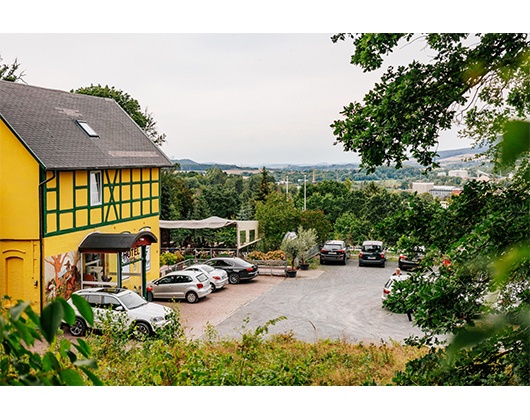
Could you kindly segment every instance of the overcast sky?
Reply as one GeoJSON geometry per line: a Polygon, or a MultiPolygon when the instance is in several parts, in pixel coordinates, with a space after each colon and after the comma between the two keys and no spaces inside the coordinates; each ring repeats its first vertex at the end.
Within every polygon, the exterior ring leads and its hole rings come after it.
{"type": "MultiPolygon", "coordinates": [[[[159,132],[168,136],[163,150],[170,158],[258,166],[276,163],[307,164],[357,162],[359,157],[350,152],[344,152],[341,145],[333,145],[335,139],[330,125],[337,120],[343,107],[353,101],[360,101],[379,78],[381,72],[364,74],[360,69],[350,64],[350,57],[353,51],[350,40],[334,44],[330,39],[333,32],[307,32],[303,24],[299,33],[291,32],[250,33],[239,30],[232,33],[221,27],[223,33],[140,33],[152,28],[153,22],[146,17],[145,25],[135,26],[131,33],[74,33],[78,31],[90,32],[92,20],[59,19],[38,20],[39,25],[14,25],[15,31],[0,33],[0,55],[6,65],[17,59],[25,73],[24,79],[28,84],[67,91],[96,84],[112,86],[129,94],[154,116],[159,132]],[[65,33],[45,33],[60,27],[65,33]]],[[[427,57],[417,43],[400,49],[390,64],[407,63],[412,58],[419,59],[427,57]]],[[[458,139],[455,131],[441,135],[439,151],[470,146],[470,141],[458,139]]],[[[120,23],[113,19],[111,27],[120,31],[120,23]]],[[[181,22],[186,18],[178,14],[181,22]]]]}

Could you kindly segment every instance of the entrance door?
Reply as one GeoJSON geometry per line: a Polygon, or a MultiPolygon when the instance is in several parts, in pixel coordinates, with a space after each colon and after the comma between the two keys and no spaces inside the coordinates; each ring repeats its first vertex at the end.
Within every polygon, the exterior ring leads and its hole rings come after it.
{"type": "Polygon", "coordinates": [[[6,295],[12,298],[14,304],[17,299],[21,299],[24,295],[24,280],[25,276],[24,269],[24,260],[19,257],[10,257],[5,259],[6,265],[6,271],[5,280],[0,283],[0,294],[2,297],[6,295]]]}

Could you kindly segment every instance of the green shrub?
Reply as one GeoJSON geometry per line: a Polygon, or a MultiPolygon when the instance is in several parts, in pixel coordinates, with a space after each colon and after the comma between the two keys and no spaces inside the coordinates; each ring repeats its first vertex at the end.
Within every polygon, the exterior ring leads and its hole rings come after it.
{"type": "MultiPolygon", "coordinates": [[[[10,306],[9,298],[4,298],[0,303],[0,385],[52,385],[102,385],[103,383],[94,372],[97,368],[96,361],[91,358],[91,349],[84,340],[78,339],[75,344],[64,338],[56,341],[62,321],[71,326],[75,321],[75,314],[73,309],[63,298],[58,298],[45,307],[40,316],[35,313],[28,302],[18,301],[15,306],[10,306]],[[32,350],[38,342],[45,342],[49,344],[48,350],[41,352],[32,350]],[[78,351],[73,351],[72,346],[78,351]]],[[[73,301],[80,312],[90,324],[94,321],[91,308],[83,298],[74,295],[73,301]]]]}

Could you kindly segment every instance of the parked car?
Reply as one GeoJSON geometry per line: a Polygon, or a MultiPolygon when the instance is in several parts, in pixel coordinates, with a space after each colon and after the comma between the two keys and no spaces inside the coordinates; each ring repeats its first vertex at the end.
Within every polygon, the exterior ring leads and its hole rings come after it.
{"type": "Polygon", "coordinates": [[[382,241],[364,241],[361,246],[361,250],[359,253],[359,266],[368,265],[378,265],[385,268],[386,258],[386,251],[384,248],[382,241]]]}
{"type": "Polygon", "coordinates": [[[147,283],[147,299],[150,301],[154,299],[184,299],[189,303],[196,303],[200,299],[210,294],[212,290],[209,277],[205,274],[200,272],[188,271],[180,270],[182,271],[173,271],[158,279],[147,283]]]}
{"type": "MultiPolygon", "coordinates": [[[[131,290],[120,288],[89,288],[74,292],[74,294],[81,296],[89,303],[92,308],[94,316],[94,322],[93,329],[101,329],[105,323],[111,322],[117,326],[121,326],[125,329],[130,329],[140,335],[151,335],[160,328],[164,328],[170,321],[173,310],[168,307],[154,303],[147,302],[144,298],[131,290]]],[[[86,321],[80,314],[70,298],[68,302],[73,308],[76,314],[76,320],[74,324],[68,328],[73,336],[83,336],[89,327],[86,321]]]]}
{"type": "Polygon", "coordinates": [[[382,297],[383,301],[387,299],[387,298],[391,293],[393,287],[396,281],[401,281],[405,280],[409,278],[409,275],[405,274],[400,274],[398,275],[394,274],[388,279],[383,288],[382,297]]]}
{"type": "Polygon", "coordinates": [[[349,248],[344,241],[337,240],[333,240],[325,243],[320,252],[320,264],[324,264],[328,261],[336,261],[341,262],[344,266],[347,260],[350,256],[350,252],[349,248]]]}
{"type": "Polygon", "coordinates": [[[399,257],[398,264],[399,268],[403,270],[412,270],[417,268],[421,262],[424,256],[425,252],[425,247],[419,246],[413,249],[411,253],[406,254],[402,252],[399,257]]]}
{"type": "Polygon", "coordinates": [[[206,261],[203,263],[215,268],[225,270],[228,275],[228,282],[231,284],[238,284],[242,280],[249,280],[255,278],[258,274],[258,269],[257,265],[252,264],[238,257],[217,257],[206,261]]]}
{"type": "Polygon", "coordinates": [[[184,271],[191,271],[203,273],[209,277],[211,287],[213,292],[222,288],[228,283],[228,275],[225,270],[217,269],[209,265],[203,264],[195,264],[191,266],[184,269],[184,271]]]}

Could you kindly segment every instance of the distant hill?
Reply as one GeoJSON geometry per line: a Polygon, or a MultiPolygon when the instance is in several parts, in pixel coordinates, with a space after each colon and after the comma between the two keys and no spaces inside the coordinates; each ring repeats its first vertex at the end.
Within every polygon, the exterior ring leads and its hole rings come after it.
{"type": "Polygon", "coordinates": [[[488,148],[471,149],[473,148],[461,148],[463,149],[458,149],[442,151],[437,152],[438,156],[437,160],[442,160],[446,159],[459,157],[462,156],[462,157],[476,154],[485,152],[488,148]]]}
{"type": "Polygon", "coordinates": [[[216,167],[224,171],[231,170],[240,170],[242,171],[247,170],[251,171],[257,169],[254,167],[242,167],[235,165],[230,164],[208,163],[198,163],[192,160],[188,159],[178,159],[173,161],[173,163],[178,163],[182,171],[206,171],[211,168],[216,167]]]}
{"type": "MultiPolygon", "coordinates": [[[[266,169],[278,169],[286,171],[306,171],[315,168],[323,170],[328,170],[355,169],[359,168],[359,163],[352,163],[330,164],[326,163],[308,164],[292,164],[287,163],[283,164],[265,164],[266,169]]],[[[208,162],[209,163],[198,163],[189,159],[179,159],[172,161],[180,164],[181,170],[186,171],[206,171],[212,167],[216,167],[224,171],[254,171],[262,166],[239,166],[231,164],[224,164],[208,162]]],[[[464,148],[451,150],[438,151],[436,161],[440,162],[444,160],[455,160],[461,157],[468,157],[478,153],[485,152],[485,148],[481,149],[464,148]]],[[[414,160],[408,162],[414,164],[414,160]]]]}

